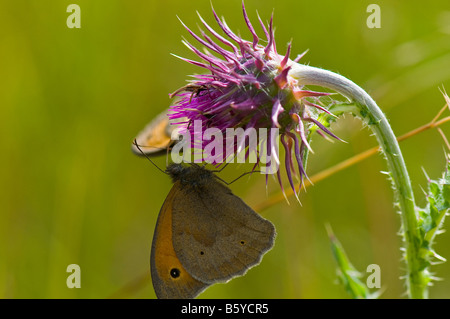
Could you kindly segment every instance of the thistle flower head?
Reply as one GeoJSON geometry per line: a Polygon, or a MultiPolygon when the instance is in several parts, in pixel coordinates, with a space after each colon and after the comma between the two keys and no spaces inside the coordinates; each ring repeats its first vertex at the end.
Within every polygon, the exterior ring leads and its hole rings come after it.
{"type": "MultiPolygon", "coordinates": [[[[304,53],[293,60],[290,59],[291,43],[288,44],[286,53],[282,55],[277,53],[274,35],[273,14],[268,25],[264,24],[258,14],[259,23],[266,37],[262,41],[257,34],[242,3],[244,20],[253,38],[252,42],[244,40],[230,29],[224,20],[219,18],[213,8],[214,17],[224,36],[218,33],[198,15],[207,32],[201,30],[199,36],[183,24],[192,37],[207,50],[200,50],[184,39],[183,43],[200,58],[201,62],[183,58],[179,58],[204,69],[206,73],[195,75],[191,82],[170,95],[179,97],[178,102],[172,106],[169,116],[173,122],[181,126],[181,132],[186,131],[194,136],[194,121],[201,120],[203,133],[206,129],[214,127],[224,132],[228,128],[256,129],[263,128],[278,128],[281,142],[285,150],[285,168],[290,185],[295,192],[293,175],[299,176],[301,182],[306,175],[303,163],[305,150],[310,148],[307,137],[311,128],[315,126],[320,134],[324,132],[333,137],[338,138],[318,121],[319,114],[329,111],[315,101],[329,93],[316,92],[305,89],[289,74],[292,66],[300,60],[304,53]]],[[[202,149],[208,141],[197,141],[193,139],[193,147],[202,149]]],[[[267,142],[267,155],[273,152],[274,144],[267,142]]],[[[237,141],[232,146],[235,152],[240,148],[237,141]]],[[[278,169],[277,176],[282,188],[280,173],[278,169]]],[[[223,157],[230,153],[223,151],[223,157]]]]}

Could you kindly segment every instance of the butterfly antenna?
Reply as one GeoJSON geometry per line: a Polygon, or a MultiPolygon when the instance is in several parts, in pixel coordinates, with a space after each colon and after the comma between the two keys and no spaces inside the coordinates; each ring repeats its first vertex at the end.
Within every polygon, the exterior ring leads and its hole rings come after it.
{"type": "Polygon", "coordinates": [[[212,170],[212,172],[217,173],[223,172],[221,171],[224,170],[228,165],[228,164],[232,162],[236,156],[234,154],[233,157],[229,160],[228,161],[226,157],[224,163],[225,163],[221,168],[216,170],[212,170]]]}
{"type": "Polygon", "coordinates": [[[219,177],[220,176],[215,175],[216,178],[220,180],[227,185],[231,185],[232,184],[244,176],[250,174],[257,172],[261,172],[258,170],[251,170],[253,171],[249,171],[242,174],[230,182],[228,182],[219,177]]]}
{"type": "Polygon", "coordinates": [[[158,170],[165,174],[169,174],[164,170],[163,170],[157,165],[152,161],[148,155],[144,153],[138,144],[136,139],[134,139],[133,143],[143,156],[147,158],[158,170]]]}
{"type": "Polygon", "coordinates": [[[259,170],[255,170],[253,171],[249,171],[242,174],[230,182],[229,184],[231,184],[243,177],[243,176],[251,174],[256,172],[260,172],[259,170]]]}
{"type": "Polygon", "coordinates": [[[225,163],[220,169],[214,170],[210,170],[215,173],[219,173],[226,168],[229,163],[225,163]]]}

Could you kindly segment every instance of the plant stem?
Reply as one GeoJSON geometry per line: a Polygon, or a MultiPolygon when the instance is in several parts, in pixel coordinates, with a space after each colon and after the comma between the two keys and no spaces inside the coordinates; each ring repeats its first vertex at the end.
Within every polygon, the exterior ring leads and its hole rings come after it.
{"type": "Polygon", "coordinates": [[[293,63],[291,67],[290,75],[297,80],[299,85],[315,85],[328,88],[338,92],[357,104],[361,118],[365,120],[374,133],[382,150],[385,155],[392,180],[396,190],[397,199],[401,212],[402,227],[404,236],[405,246],[405,257],[407,265],[407,282],[408,294],[410,298],[427,298],[426,282],[421,265],[421,259],[419,255],[420,242],[419,238],[417,220],[414,197],[409,177],[403,157],[396,138],[386,118],[381,110],[370,96],[361,88],[353,82],[342,76],[332,72],[322,69],[293,63]]]}

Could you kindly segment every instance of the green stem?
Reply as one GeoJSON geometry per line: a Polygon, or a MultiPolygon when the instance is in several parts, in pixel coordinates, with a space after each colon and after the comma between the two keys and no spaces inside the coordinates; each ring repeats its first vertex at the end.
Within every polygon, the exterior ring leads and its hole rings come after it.
{"type": "Polygon", "coordinates": [[[424,278],[423,268],[419,254],[420,243],[414,197],[409,177],[402,154],[395,136],[386,118],[381,110],[370,96],[360,87],[345,77],[323,69],[293,63],[290,74],[294,78],[299,81],[299,85],[315,85],[328,88],[338,92],[356,103],[359,108],[359,115],[366,121],[376,136],[379,144],[384,152],[396,191],[397,199],[401,210],[402,222],[405,244],[405,257],[407,265],[407,283],[408,293],[410,298],[427,298],[427,292],[426,280],[424,278]]]}

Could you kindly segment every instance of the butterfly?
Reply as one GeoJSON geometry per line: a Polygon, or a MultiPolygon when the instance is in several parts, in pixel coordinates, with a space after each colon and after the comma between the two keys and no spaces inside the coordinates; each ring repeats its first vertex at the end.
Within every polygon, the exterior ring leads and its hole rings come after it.
{"type": "Polygon", "coordinates": [[[273,247],[276,234],[273,224],[259,215],[229,189],[213,172],[199,165],[183,166],[179,164],[170,164],[165,171],[172,177],[173,185],[160,211],[154,233],[150,258],[152,282],[158,298],[194,298],[212,284],[226,282],[235,277],[243,275],[252,267],[259,264],[264,254],[273,247]]]}

